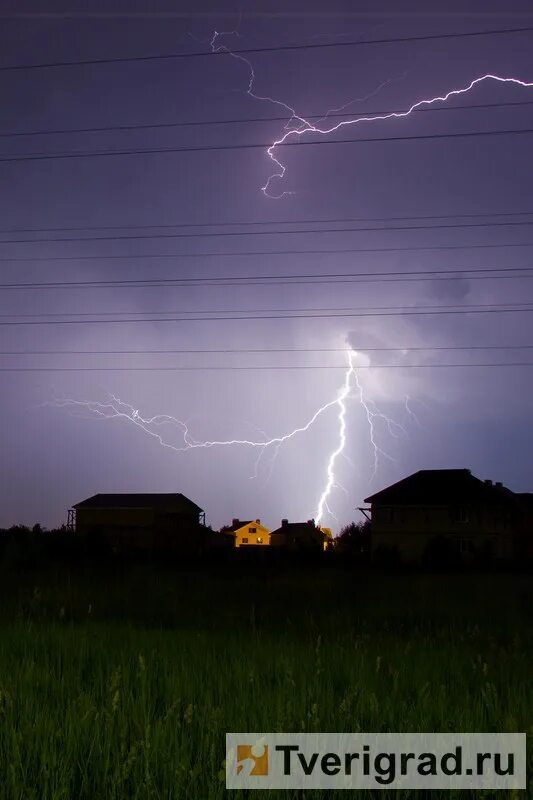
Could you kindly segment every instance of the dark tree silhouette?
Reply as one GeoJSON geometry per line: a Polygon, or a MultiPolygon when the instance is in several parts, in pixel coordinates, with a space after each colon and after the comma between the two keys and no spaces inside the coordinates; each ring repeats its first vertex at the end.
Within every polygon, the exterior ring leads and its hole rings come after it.
{"type": "Polygon", "coordinates": [[[366,557],[370,552],[370,522],[366,520],[363,522],[353,522],[343,528],[336,540],[336,550],[340,553],[351,556],[366,557]]]}

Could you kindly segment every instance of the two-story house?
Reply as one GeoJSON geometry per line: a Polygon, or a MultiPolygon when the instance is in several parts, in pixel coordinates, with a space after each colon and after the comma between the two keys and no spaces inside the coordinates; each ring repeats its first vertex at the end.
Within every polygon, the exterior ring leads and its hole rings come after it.
{"type": "Polygon", "coordinates": [[[313,519],[303,522],[290,523],[287,519],[282,519],[280,527],[271,533],[271,546],[280,548],[291,551],[305,551],[318,550],[323,551],[328,537],[320,527],[316,526],[313,519]]]}
{"type": "Polygon", "coordinates": [[[198,505],[181,493],[125,493],[121,494],[96,494],[74,505],[69,514],[69,527],[75,529],[76,533],[87,537],[88,541],[99,542],[115,553],[136,551],[165,552],[198,552],[204,550],[213,533],[205,527],[205,514],[198,505]]]}
{"type": "Polygon", "coordinates": [[[372,508],[362,510],[371,514],[372,555],[375,560],[384,555],[397,555],[403,562],[412,563],[424,561],[446,551],[467,561],[483,557],[501,559],[510,558],[514,553],[517,508],[516,495],[500,483],[478,479],[467,469],[442,469],[438,470],[421,470],[364,499],[372,508]]]}
{"type": "Polygon", "coordinates": [[[243,521],[238,519],[233,519],[230,530],[234,533],[234,543],[237,548],[244,546],[266,546],[270,544],[270,530],[263,525],[259,519],[243,521]]]}

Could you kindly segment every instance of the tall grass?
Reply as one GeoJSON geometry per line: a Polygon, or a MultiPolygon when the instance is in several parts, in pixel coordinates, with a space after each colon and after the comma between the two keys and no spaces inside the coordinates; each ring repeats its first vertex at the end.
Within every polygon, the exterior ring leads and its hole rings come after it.
{"type": "MultiPolygon", "coordinates": [[[[228,731],[533,731],[533,699],[531,691],[531,590],[528,576],[366,576],[331,570],[289,570],[274,574],[254,569],[251,574],[130,569],[68,573],[24,573],[4,580],[0,593],[0,798],[32,800],[117,800],[121,798],[223,798],[229,794],[224,787],[224,734],[228,731]]],[[[424,793],[384,791],[375,797],[422,797],[424,793]]],[[[302,793],[267,792],[264,797],[303,797],[302,793]]],[[[305,797],[326,796],[305,792],[305,797]]]]}

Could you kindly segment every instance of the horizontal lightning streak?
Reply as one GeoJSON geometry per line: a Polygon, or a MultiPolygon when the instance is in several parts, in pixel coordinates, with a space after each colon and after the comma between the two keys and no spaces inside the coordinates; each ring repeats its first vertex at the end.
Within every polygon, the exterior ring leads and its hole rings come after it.
{"type": "MultiPolygon", "coordinates": [[[[294,111],[290,121],[295,120],[301,123],[300,127],[292,127],[270,145],[266,151],[271,162],[275,169],[261,189],[264,195],[276,199],[283,197],[287,192],[275,195],[271,194],[270,190],[271,182],[277,179],[281,181],[285,177],[286,167],[275,155],[277,148],[283,145],[290,144],[290,139],[299,138],[309,133],[327,135],[339,131],[344,127],[393,119],[402,119],[408,117],[417,110],[429,107],[437,103],[445,103],[451,98],[468,93],[476,86],[486,81],[492,81],[505,84],[511,84],[527,88],[533,87],[533,82],[528,82],[512,77],[503,77],[489,73],[472,80],[465,86],[451,90],[444,94],[418,101],[402,112],[392,112],[380,115],[358,116],[348,120],[343,120],[329,127],[321,127],[297,115],[294,111]]],[[[442,135],[436,135],[431,138],[437,138],[442,135]]]]}

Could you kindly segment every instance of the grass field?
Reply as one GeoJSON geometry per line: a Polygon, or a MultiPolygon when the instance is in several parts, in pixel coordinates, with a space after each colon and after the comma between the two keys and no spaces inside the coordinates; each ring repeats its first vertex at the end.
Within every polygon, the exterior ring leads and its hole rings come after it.
{"type": "MultiPolygon", "coordinates": [[[[121,798],[220,798],[228,796],[223,779],[225,731],[533,731],[532,656],[532,583],[529,575],[373,575],[329,566],[320,569],[250,567],[240,564],[222,570],[137,567],[75,570],[57,567],[0,574],[0,798],[23,800],[109,800],[121,798]]],[[[424,797],[424,792],[399,792],[377,791],[375,797],[424,797]]],[[[252,796],[289,797],[289,793],[255,792],[252,796]]]]}

